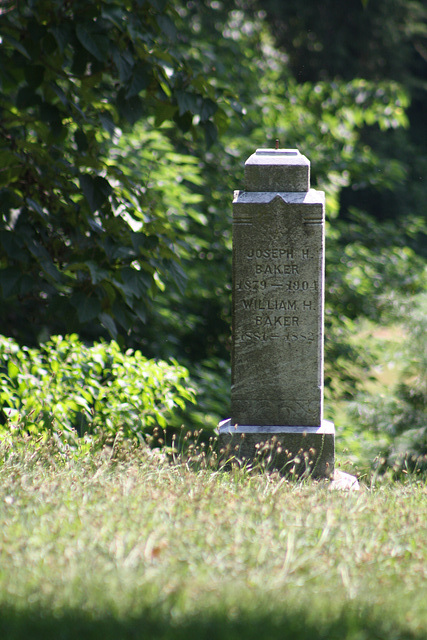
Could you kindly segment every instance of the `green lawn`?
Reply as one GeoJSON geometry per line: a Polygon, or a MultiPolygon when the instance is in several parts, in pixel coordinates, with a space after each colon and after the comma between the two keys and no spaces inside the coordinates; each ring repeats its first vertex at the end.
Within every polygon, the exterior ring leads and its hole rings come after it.
{"type": "Polygon", "coordinates": [[[406,484],[381,483],[352,493],[329,491],[326,483],[290,483],[278,477],[241,471],[222,472],[203,464],[198,470],[182,460],[170,465],[161,453],[146,449],[123,451],[113,458],[107,450],[83,459],[62,461],[47,447],[17,451],[9,445],[0,445],[0,636],[1,640],[91,638],[252,639],[365,640],[426,639],[427,631],[427,484],[408,478],[406,484]]]}

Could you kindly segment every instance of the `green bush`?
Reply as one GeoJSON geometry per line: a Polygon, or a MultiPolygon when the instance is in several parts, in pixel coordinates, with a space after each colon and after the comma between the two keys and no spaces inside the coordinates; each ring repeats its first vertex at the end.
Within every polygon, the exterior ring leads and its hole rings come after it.
{"type": "MultiPolygon", "coordinates": [[[[364,342],[369,344],[368,348],[373,349],[378,371],[385,369],[391,363],[395,379],[378,380],[374,375],[370,386],[367,381],[356,390],[353,399],[347,403],[348,422],[354,425],[353,442],[357,440],[362,448],[358,457],[368,459],[380,471],[390,468],[397,474],[415,471],[425,471],[427,467],[427,352],[426,348],[427,316],[427,292],[410,297],[394,296],[383,302],[389,306],[389,318],[395,322],[401,333],[400,339],[395,337],[387,348],[386,343],[374,336],[364,338],[364,342]]],[[[349,449],[354,445],[349,441],[349,449]]]]}
{"type": "Polygon", "coordinates": [[[402,346],[402,353],[405,364],[395,394],[392,417],[387,426],[393,441],[387,453],[387,463],[396,470],[419,468],[425,470],[427,466],[427,351],[426,346],[427,324],[427,294],[425,292],[397,304],[397,315],[404,324],[407,336],[402,346]]]}
{"type": "Polygon", "coordinates": [[[184,410],[187,402],[194,402],[194,390],[189,386],[187,370],[175,361],[170,364],[164,361],[147,360],[139,351],[127,350],[124,354],[115,341],[95,343],[92,347],[84,345],[76,334],[64,337],[56,336],[38,348],[21,347],[11,339],[0,335],[0,399],[2,407],[3,434],[16,425],[35,435],[48,435],[53,432],[69,443],[75,442],[78,436],[86,434],[104,434],[115,436],[119,430],[126,437],[140,437],[145,432],[156,427],[177,426],[179,410],[184,410]]]}

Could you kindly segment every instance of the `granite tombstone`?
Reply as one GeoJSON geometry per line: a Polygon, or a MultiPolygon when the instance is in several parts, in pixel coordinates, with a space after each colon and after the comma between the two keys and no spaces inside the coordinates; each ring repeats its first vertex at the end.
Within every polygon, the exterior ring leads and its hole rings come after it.
{"type": "Polygon", "coordinates": [[[296,149],[259,149],[245,162],[245,191],[236,191],[233,203],[233,300],[231,418],[221,422],[219,426],[220,446],[237,452],[240,457],[249,460],[265,455],[272,467],[299,474],[307,473],[317,477],[331,477],[334,471],[334,424],[323,419],[323,375],[324,243],[324,193],[310,188],[310,162],[296,149]]]}

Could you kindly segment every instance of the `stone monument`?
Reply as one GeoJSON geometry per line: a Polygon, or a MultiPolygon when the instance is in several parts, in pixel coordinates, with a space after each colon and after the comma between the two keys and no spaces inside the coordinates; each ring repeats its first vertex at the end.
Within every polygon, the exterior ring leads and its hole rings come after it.
{"type": "Polygon", "coordinates": [[[233,206],[233,298],[231,418],[220,422],[219,429],[220,447],[249,462],[262,457],[272,467],[281,471],[323,477],[334,476],[334,423],[323,420],[323,368],[324,250],[324,193],[310,188],[310,162],[296,149],[259,149],[245,162],[245,191],[235,191],[233,206]]]}

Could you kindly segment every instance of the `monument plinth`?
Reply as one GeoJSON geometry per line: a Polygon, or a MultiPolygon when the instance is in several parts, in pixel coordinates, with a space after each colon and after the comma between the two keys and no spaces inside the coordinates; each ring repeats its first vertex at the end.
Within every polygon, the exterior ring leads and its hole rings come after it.
{"type": "Polygon", "coordinates": [[[273,467],[298,473],[309,473],[316,477],[330,477],[334,471],[334,424],[323,420],[323,327],[324,273],[324,193],[310,188],[310,162],[296,150],[259,149],[245,162],[245,191],[236,191],[233,204],[233,316],[231,418],[219,423],[220,446],[238,448],[239,456],[251,460],[265,453],[273,467]]]}

